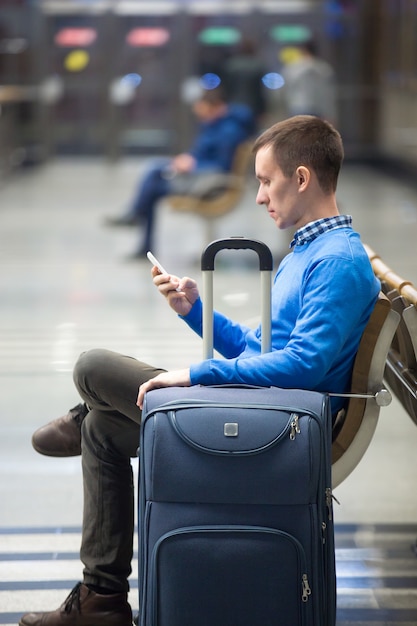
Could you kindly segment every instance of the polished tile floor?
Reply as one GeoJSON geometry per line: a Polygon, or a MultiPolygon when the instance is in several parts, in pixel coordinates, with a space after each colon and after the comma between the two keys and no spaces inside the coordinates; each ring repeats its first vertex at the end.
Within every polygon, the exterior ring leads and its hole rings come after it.
{"type": "MultiPolygon", "coordinates": [[[[168,368],[185,366],[201,357],[201,342],[184,327],[151,285],[148,261],[127,261],[125,257],[136,247],[138,234],[133,230],[111,230],[102,225],[106,215],[116,215],[127,206],[144,161],[130,158],[113,165],[100,160],[55,160],[40,168],[28,169],[0,183],[0,624],[16,624],[21,613],[30,610],[50,610],[59,605],[82,573],[78,557],[82,505],[80,459],[51,459],[37,455],[30,446],[31,432],[38,426],[59,415],[78,402],[70,376],[73,364],[80,351],[93,347],[105,347],[137,356],[168,368]]],[[[338,625],[417,625],[417,558],[413,549],[417,536],[417,429],[395,398],[390,406],[382,410],[376,434],[361,463],[335,492],[341,506],[335,504],[338,587],[338,625]]],[[[342,211],[353,214],[355,226],[366,241],[397,273],[417,284],[417,189],[366,167],[346,164],[340,180],[339,199],[342,211]]],[[[200,277],[198,259],[205,240],[204,224],[195,216],[175,214],[162,204],[158,217],[158,233],[155,252],[170,271],[200,277]]],[[[215,274],[216,306],[240,320],[249,321],[257,317],[258,272],[249,256],[226,252],[215,274]]],[[[287,237],[277,231],[263,209],[254,204],[256,186],[253,180],[239,209],[216,223],[216,236],[245,235],[261,239],[270,245],[277,260],[287,251],[287,237]]],[[[137,609],[136,560],[133,565],[130,600],[137,609]]]]}

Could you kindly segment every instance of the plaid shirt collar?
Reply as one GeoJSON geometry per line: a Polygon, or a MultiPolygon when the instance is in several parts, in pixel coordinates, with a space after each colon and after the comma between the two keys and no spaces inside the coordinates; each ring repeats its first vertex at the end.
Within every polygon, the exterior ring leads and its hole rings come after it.
{"type": "Polygon", "coordinates": [[[307,244],[315,239],[321,234],[334,229],[352,227],[352,217],[349,215],[339,215],[333,217],[323,218],[309,223],[295,232],[294,237],[290,244],[290,248],[307,244]]]}

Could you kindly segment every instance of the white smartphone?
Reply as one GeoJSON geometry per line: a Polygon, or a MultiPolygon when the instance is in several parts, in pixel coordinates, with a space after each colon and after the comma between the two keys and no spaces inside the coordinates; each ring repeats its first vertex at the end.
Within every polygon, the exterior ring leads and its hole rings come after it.
{"type": "MultiPolygon", "coordinates": [[[[153,254],[149,251],[147,253],[147,257],[150,262],[159,269],[159,271],[163,274],[169,274],[153,254]]],[[[179,292],[182,290],[178,287],[177,289],[176,287],[176,291],[179,292]]]]}
{"type": "Polygon", "coordinates": [[[147,257],[148,259],[153,265],[157,267],[162,274],[169,274],[162,265],[153,254],[149,251],[147,253],[147,257]]]}

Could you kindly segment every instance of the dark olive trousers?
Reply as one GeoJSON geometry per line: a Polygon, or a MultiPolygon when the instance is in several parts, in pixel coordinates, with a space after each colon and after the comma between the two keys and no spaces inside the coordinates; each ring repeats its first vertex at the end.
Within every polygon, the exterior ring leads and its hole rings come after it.
{"type": "Polygon", "coordinates": [[[118,592],[127,591],[133,553],[134,513],[134,489],[131,457],[137,456],[141,415],[141,411],[136,405],[139,385],[165,370],[155,368],[133,358],[103,349],[96,349],[82,353],[74,367],[74,382],[83,400],[90,409],[82,424],[82,462],[84,497],[82,537],[80,557],[84,565],[84,582],[107,588],[118,592]]]}

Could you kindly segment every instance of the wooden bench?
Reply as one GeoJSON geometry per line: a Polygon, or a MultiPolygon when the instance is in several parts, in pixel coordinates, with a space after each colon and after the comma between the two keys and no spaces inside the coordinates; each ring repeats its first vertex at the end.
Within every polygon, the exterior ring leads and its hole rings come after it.
{"type": "Polygon", "coordinates": [[[235,209],[244,194],[245,188],[246,176],[248,172],[249,166],[252,161],[252,151],[253,141],[249,140],[242,143],[237,147],[230,173],[221,177],[221,185],[218,189],[214,189],[205,196],[171,195],[165,199],[172,210],[183,212],[190,212],[199,215],[205,222],[205,242],[208,243],[215,239],[214,232],[214,221],[218,218],[226,214],[235,209]]]}
{"type": "Polygon", "coordinates": [[[339,415],[333,427],[332,458],[332,484],[335,488],[354,470],[365,453],[375,432],[381,407],[391,403],[391,395],[384,385],[384,376],[385,364],[394,334],[399,322],[399,315],[392,308],[390,300],[381,292],[363,333],[353,367],[350,392],[346,395],[349,399],[346,410],[339,415]]]}
{"type": "Polygon", "coordinates": [[[381,406],[387,406],[391,401],[391,395],[384,385],[384,377],[385,365],[388,354],[400,317],[392,307],[390,300],[381,292],[362,336],[352,371],[351,388],[349,393],[344,395],[349,398],[346,410],[339,415],[334,425],[333,431],[332,454],[332,484],[334,488],[348,476],[359,463],[367,449],[373,437],[377,424],[381,406]]]}
{"type": "Polygon", "coordinates": [[[402,278],[383,262],[373,249],[365,245],[374,272],[381,282],[381,294],[363,335],[353,368],[351,394],[369,394],[369,397],[351,397],[345,415],[334,427],[332,451],[332,473],[334,486],[343,481],[360,461],[372,438],[377,424],[380,408],[389,402],[389,392],[384,387],[384,382],[398,399],[413,421],[417,424],[417,290],[411,282],[402,278]]]}
{"type": "Polygon", "coordinates": [[[382,289],[389,299],[393,308],[401,318],[388,353],[384,377],[387,383],[412,419],[417,425],[417,290],[411,282],[403,279],[389,268],[373,250],[367,246],[367,252],[372,264],[375,273],[381,281],[382,289]]]}

